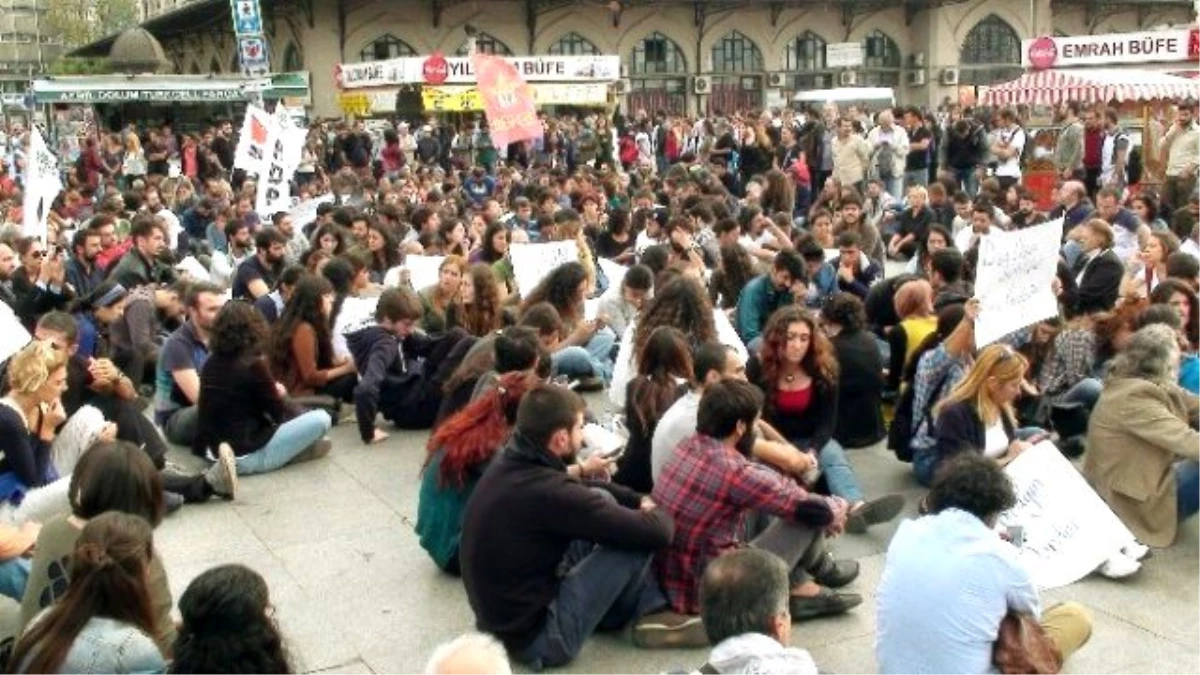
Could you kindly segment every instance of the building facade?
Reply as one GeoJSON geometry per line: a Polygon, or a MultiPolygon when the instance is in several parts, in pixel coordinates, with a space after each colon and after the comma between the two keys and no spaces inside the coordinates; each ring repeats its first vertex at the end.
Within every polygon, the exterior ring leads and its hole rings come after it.
{"type": "Polygon", "coordinates": [[[44,72],[46,67],[63,53],[63,43],[53,31],[46,20],[46,13],[51,0],[0,0],[0,92],[18,98],[26,89],[30,78],[44,72]]]}
{"type": "MultiPolygon", "coordinates": [[[[668,110],[693,114],[777,105],[797,91],[845,86],[886,86],[894,88],[899,102],[934,106],[948,100],[971,100],[973,87],[1006,81],[1021,73],[1022,40],[1040,36],[1122,32],[1191,24],[1195,17],[1191,0],[781,0],[777,2],[664,0],[301,0],[260,0],[274,71],[309,71],[312,84],[312,113],[319,116],[341,115],[334,78],[336,65],[440,52],[448,56],[466,54],[466,26],[477,28],[480,50],[507,55],[615,55],[621,57],[622,77],[614,86],[624,109],[668,110]],[[858,53],[852,66],[837,66],[847,49],[858,53]]],[[[238,72],[228,0],[144,0],[147,27],[162,43],[177,72],[198,74],[238,72]]],[[[76,52],[82,55],[103,55],[103,42],[76,52]]],[[[0,0],[31,3],[38,0],[0,0]]]]}

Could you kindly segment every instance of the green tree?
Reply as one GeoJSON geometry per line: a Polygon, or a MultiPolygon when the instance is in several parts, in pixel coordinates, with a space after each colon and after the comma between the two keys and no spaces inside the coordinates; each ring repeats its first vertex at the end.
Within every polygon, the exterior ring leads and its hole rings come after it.
{"type": "Polygon", "coordinates": [[[73,47],[87,44],[137,25],[139,16],[138,4],[137,0],[55,0],[48,5],[47,20],[51,28],[61,35],[66,45],[73,47]]]}
{"type": "Polygon", "coordinates": [[[48,71],[52,75],[88,75],[107,74],[112,72],[105,58],[90,58],[60,57],[50,64],[48,71]]]}

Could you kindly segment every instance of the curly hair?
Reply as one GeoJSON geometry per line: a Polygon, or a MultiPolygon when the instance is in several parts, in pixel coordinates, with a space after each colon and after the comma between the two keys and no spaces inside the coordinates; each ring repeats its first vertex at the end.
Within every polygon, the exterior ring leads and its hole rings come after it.
{"type": "Polygon", "coordinates": [[[587,275],[584,266],[577,262],[568,262],[554,269],[533,289],[523,303],[521,314],[538,302],[549,302],[559,313],[563,320],[564,324],[572,326],[582,319],[584,312],[583,303],[579,296],[579,287],[587,282],[587,275]]]}
{"type": "Polygon", "coordinates": [[[306,274],[296,285],[277,322],[271,327],[268,348],[270,368],[277,378],[282,378],[284,374],[295,371],[293,348],[293,336],[300,325],[307,324],[312,327],[317,339],[317,369],[332,368],[334,358],[329,319],[322,308],[324,295],[334,295],[334,287],[326,278],[306,274]]]}
{"type": "Polygon", "coordinates": [[[678,380],[689,381],[693,373],[692,355],[686,337],[680,330],[671,326],[659,326],[652,333],[644,350],[637,355],[638,376],[629,383],[628,408],[636,417],[638,423],[644,429],[653,429],[657,421],[674,401],[679,389],[678,380]]]}
{"type": "Polygon", "coordinates": [[[768,403],[772,405],[778,390],[777,384],[783,370],[788,330],[791,325],[801,323],[807,325],[811,335],[809,347],[801,361],[800,367],[813,381],[816,388],[830,388],[836,386],[838,378],[838,365],[832,344],[819,328],[815,316],[799,305],[783,306],[772,315],[763,331],[763,342],[759,357],[764,387],[768,395],[768,403]]]}
{"type": "Polygon", "coordinates": [[[501,376],[496,386],[444,421],[427,441],[427,456],[421,472],[426,471],[438,450],[445,451],[439,466],[438,478],[440,486],[462,490],[469,472],[490,459],[506,442],[514,426],[518,407],[525,393],[540,383],[534,374],[517,371],[501,376]]]}
{"type": "Polygon", "coordinates": [[[192,581],[178,601],[182,620],[174,647],[173,673],[290,673],[291,667],[281,634],[270,614],[269,592],[266,582],[256,571],[239,564],[228,564],[209,569],[192,581]]]}
{"type": "Polygon", "coordinates": [[[210,333],[210,352],[214,355],[240,357],[258,355],[267,339],[267,325],[261,314],[251,304],[240,301],[230,301],[222,308],[215,321],[210,333]]]}
{"type": "Polygon", "coordinates": [[[958,509],[968,512],[985,521],[1013,507],[1017,501],[1011,481],[996,461],[975,453],[962,453],[942,463],[936,474],[928,497],[928,502],[933,513],[939,513],[948,509],[958,509]]]}
{"type": "Polygon", "coordinates": [[[1132,378],[1144,379],[1159,384],[1173,383],[1177,378],[1174,372],[1177,368],[1180,356],[1180,352],[1175,330],[1168,325],[1159,323],[1145,326],[1134,333],[1127,347],[1113,359],[1109,372],[1109,379],[1132,378]]]}
{"type": "Polygon", "coordinates": [[[821,310],[821,318],[824,322],[837,325],[847,334],[860,330],[866,325],[867,319],[864,305],[861,299],[852,293],[839,292],[831,295],[825,302],[821,310]]]}
{"type": "Polygon", "coordinates": [[[45,385],[53,374],[67,365],[68,357],[66,352],[58,349],[49,341],[34,340],[18,352],[9,362],[7,377],[9,390],[24,394],[32,394],[45,385]]]}
{"type": "Polygon", "coordinates": [[[735,307],[742,291],[748,282],[754,278],[755,274],[753,262],[745,248],[738,243],[724,244],[720,249],[720,266],[713,273],[710,283],[710,297],[715,303],[719,298],[721,309],[729,309],[735,307]]]}
{"type": "Polygon", "coordinates": [[[476,263],[468,269],[466,278],[473,287],[474,301],[468,306],[460,302],[455,303],[452,309],[457,316],[458,324],[471,335],[482,337],[502,327],[503,323],[503,310],[499,284],[492,267],[486,263],[476,263]]]}
{"type": "Polygon", "coordinates": [[[658,287],[654,296],[646,305],[638,317],[633,337],[633,354],[638,355],[644,353],[654,330],[661,326],[671,326],[683,331],[692,347],[718,339],[713,314],[713,308],[705,291],[698,281],[684,277],[678,277],[658,287]]]}

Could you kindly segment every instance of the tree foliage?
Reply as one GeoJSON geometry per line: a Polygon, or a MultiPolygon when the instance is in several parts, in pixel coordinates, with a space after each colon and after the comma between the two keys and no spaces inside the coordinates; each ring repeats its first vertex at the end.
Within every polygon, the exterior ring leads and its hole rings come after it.
{"type": "Polygon", "coordinates": [[[47,13],[47,21],[52,29],[59,33],[68,47],[75,47],[90,43],[138,24],[139,15],[138,0],[54,0],[49,6],[47,13]]]}
{"type": "Polygon", "coordinates": [[[112,72],[106,58],[92,58],[60,57],[51,63],[48,70],[50,75],[92,75],[107,74],[112,72]]]}

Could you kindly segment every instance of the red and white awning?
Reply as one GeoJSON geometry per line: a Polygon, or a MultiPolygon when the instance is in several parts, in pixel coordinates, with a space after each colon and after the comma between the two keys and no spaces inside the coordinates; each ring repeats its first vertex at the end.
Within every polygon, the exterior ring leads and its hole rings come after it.
{"type": "Polygon", "coordinates": [[[1081,71],[1046,70],[1027,73],[1012,81],[990,87],[982,94],[981,101],[984,105],[1005,105],[1020,104],[1043,105],[1074,101],[1087,104],[1114,100],[1118,102],[1163,99],[1200,99],[1200,82],[1159,72],[1130,70],[1103,70],[1081,71]]]}

